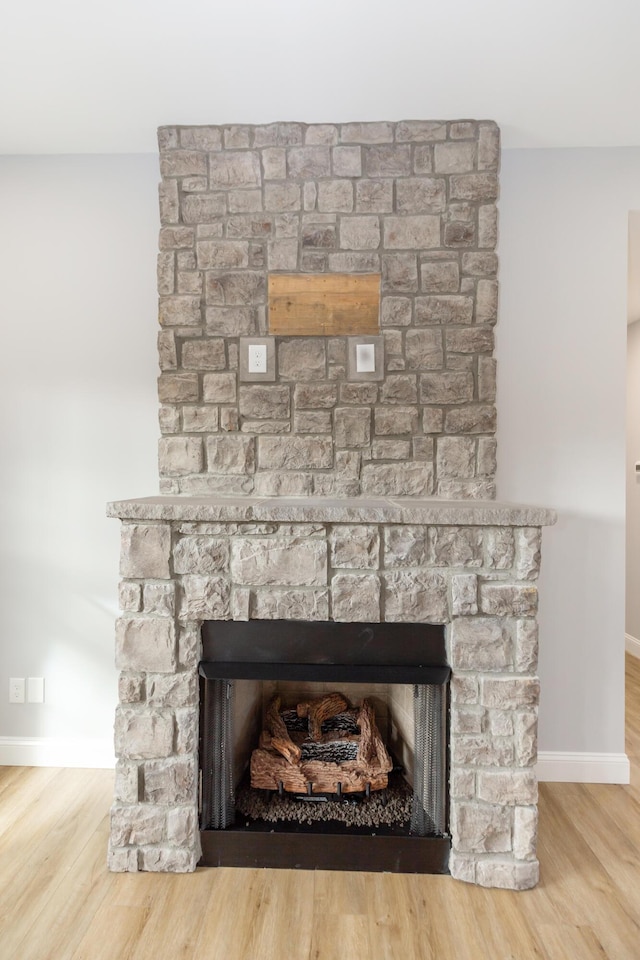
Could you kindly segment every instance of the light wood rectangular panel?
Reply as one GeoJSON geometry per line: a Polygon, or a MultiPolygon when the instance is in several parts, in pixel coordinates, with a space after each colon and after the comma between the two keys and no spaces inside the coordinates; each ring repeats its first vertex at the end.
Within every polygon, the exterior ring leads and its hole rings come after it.
{"type": "Polygon", "coordinates": [[[271,274],[269,278],[269,333],[273,335],[294,336],[343,335],[374,335],[379,333],[380,275],[376,274],[351,275],[347,274],[297,275],[271,274]]]}

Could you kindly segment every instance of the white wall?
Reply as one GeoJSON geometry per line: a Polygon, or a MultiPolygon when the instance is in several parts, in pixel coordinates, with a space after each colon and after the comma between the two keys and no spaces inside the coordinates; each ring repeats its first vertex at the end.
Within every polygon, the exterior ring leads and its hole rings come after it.
{"type": "MultiPolygon", "coordinates": [[[[114,704],[113,623],[116,610],[118,524],[103,518],[107,499],[150,494],[157,489],[156,446],[155,252],[157,243],[156,160],[153,156],[97,157],[0,159],[0,261],[3,266],[3,334],[1,363],[3,474],[1,562],[0,737],[111,737],[114,704]],[[8,676],[45,675],[48,701],[43,707],[7,705],[8,676]]],[[[498,330],[499,388],[499,497],[557,508],[559,525],[545,530],[541,587],[541,679],[540,746],[543,751],[623,753],[625,323],[627,211],[640,206],[640,150],[506,151],[503,159],[501,201],[501,317],[498,330]]]]}
{"type": "Polygon", "coordinates": [[[501,303],[498,336],[498,497],[539,503],[559,510],[559,524],[544,533],[540,615],[541,751],[624,754],[624,543],[625,373],[628,210],[640,204],[640,149],[508,151],[503,155],[500,208],[501,303]]]}
{"type": "Polygon", "coordinates": [[[122,157],[0,157],[0,262],[2,266],[2,336],[0,356],[0,434],[2,445],[2,493],[0,501],[0,762],[18,758],[11,737],[83,738],[110,743],[117,678],[113,663],[113,623],[117,608],[118,522],[105,517],[106,500],[157,492],[157,445],[155,252],[157,244],[157,159],[151,155],[122,157]],[[45,676],[45,705],[8,705],[8,677],[45,676]]]}
{"type": "Polygon", "coordinates": [[[633,653],[640,656],[640,473],[635,472],[635,463],[640,461],[640,319],[627,326],[627,453],[626,476],[627,481],[626,546],[626,632],[629,638],[628,643],[633,653]]]}

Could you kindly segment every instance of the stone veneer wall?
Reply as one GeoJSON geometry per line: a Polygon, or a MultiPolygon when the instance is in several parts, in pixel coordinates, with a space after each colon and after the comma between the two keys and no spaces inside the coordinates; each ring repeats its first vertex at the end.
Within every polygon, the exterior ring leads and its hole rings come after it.
{"type": "Polygon", "coordinates": [[[447,651],[452,670],[451,761],[451,871],[454,877],[489,886],[524,888],[536,884],[537,787],[534,771],[538,703],[536,610],[541,524],[554,522],[549,512],[477,504],[467,507],[415,501],[416,506],[361,509],[359,522],[346,501],[341,508],[266,502],[261,516],[274,515],[270,523],[258,519],[254,500],[244,508],[157,498],[112,505],[111,515],[123,517],[120,598],[122,613],[117,625],[116,657],[120,675],[120,701],[116,721],[117,768],[109,856],[111,870],[194,870],[199,856],[197,808],[198,664],[201,653],[200,627],[203,619],[265,619],[430,622],[447,624],[447,651]],[[245,516],[248,520],[230,522],[229,516],[245,516]]]}
{"type": "Polygon", "coordinates": [[[433,496],[455,498],[493,498],[496,461],[493,331],[497,310],[496,254],[499,133],[493,121],[314,124],[287,123],[253,126],[164,127],[158,131],[161,157],[159,286],[160,422],[160,474],[163,493],[349,496],[433,496]],[[239,379],[239,336],[267,334],[267,276],[272,273],[381,273],[380,331],[384,339],[384,378],[379,382],[349,382],[346,336],[276,338],[277,377],[273,383],[242,383],[239,379]]]}

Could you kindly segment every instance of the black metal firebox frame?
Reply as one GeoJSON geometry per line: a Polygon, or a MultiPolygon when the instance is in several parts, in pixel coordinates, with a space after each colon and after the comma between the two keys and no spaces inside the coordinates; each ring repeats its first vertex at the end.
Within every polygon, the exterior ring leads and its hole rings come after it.
{"type": "MultiPolygon", "coordinates": [[[[443,686],[446,693],[446,740],[449,744],[448,680],[451,672],[446,659],[444,626],[431,624],[379,623],[347,623],[269,620],[240,621],[207,621],[202,626],[203,654],[200,664],[200,756],[203,781],[208,774],[202,768],[211,762],[202,760],[220,747],[211,744],[206,715],[212,686],[222,680],[263,680],[402,684],[443,686]]],[[[416,836],[394,827],[372,829],[326,824],[247,824],[239,816],[223,829],[201,829],[202,866],[226,866],[381,871],[407,873],[448,873],[450,839],[446,833],[441,836],[416,836]]],[[[448,799],[445,799],[445,821],[448,825],[448,799]]],[[[448,749],[444,774],[448,784],[448,749]]]]}

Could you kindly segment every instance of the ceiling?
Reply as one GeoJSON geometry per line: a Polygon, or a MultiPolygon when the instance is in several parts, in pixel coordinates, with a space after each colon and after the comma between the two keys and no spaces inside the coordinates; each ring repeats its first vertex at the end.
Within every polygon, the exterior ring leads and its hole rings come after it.
{"type": "Polygon", "coordinates": [[[562,147],[640,145],[639,0],[392,0],[323,0],[322,4],[301,0],[108,0],[15,0],[4,5],[0,38],[0,153],[105,153],[156,152],[155,127],[173,123],[258,123],[284,119],[309,122],[425,118],[490,118],[500,123],[505,147],[562,147]]]}

